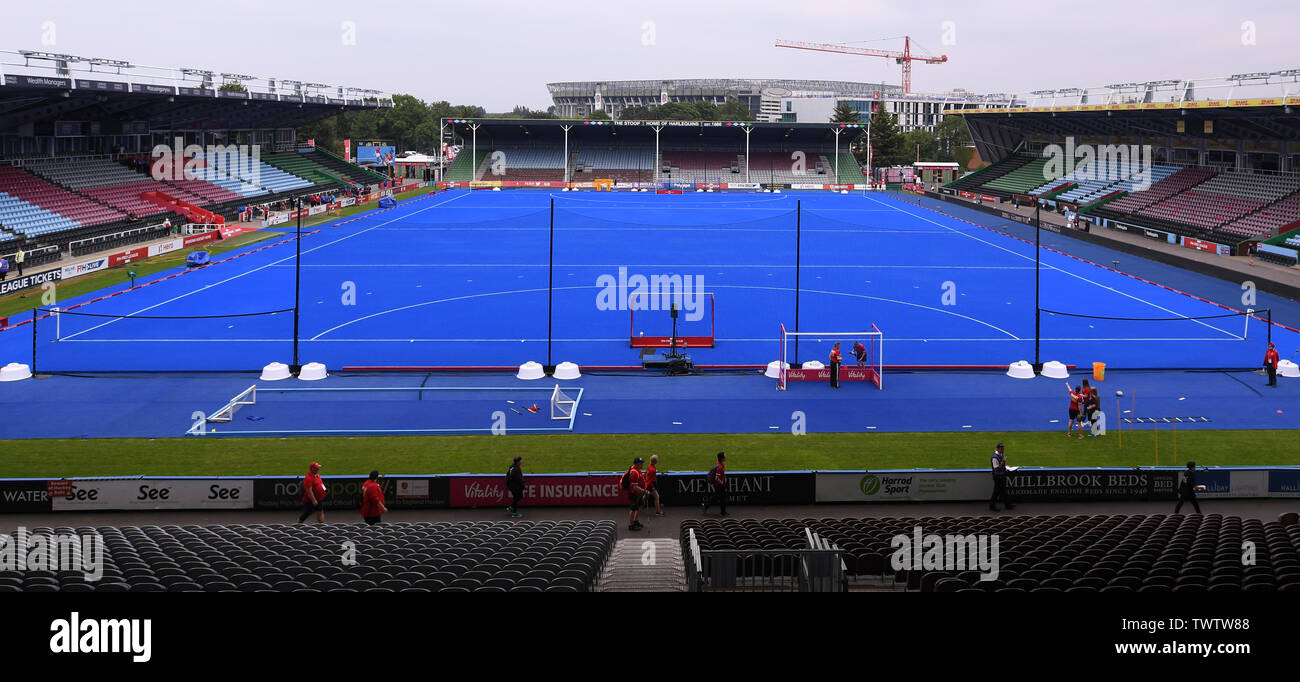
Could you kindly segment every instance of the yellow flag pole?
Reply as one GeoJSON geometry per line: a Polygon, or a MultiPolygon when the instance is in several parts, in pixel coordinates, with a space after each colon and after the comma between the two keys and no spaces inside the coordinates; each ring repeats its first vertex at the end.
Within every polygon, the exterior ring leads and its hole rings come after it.
{"type": "Polygon", "coordinates": [[[1158,467],[1159,458],[1158,447],[1159,440],[1158,437],[1158,421],[1154,421],[1153,424],[1154,428],[1155,442],[1155,452],[1156,462],[1155,466],[1158,467]]]}
{"type": "Polygon", "coordinates": [[[1117,420],[1116,425],[1118,431],[1119,449],[1122,449],[1122,435],[1123,431],[1122,422],[1122,416],[1120,409],[1121,402],[1119,397],[1117,397],[1116,402],[1117,402],[1116,417],[1117,420]]]}

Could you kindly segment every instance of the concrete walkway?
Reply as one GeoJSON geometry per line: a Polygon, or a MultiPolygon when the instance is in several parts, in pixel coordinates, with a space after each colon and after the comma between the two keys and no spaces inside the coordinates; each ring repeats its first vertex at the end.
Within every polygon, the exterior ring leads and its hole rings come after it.
{"type": "Polygon", "coordinates": [[[670,537],[648,538],[629,537],[619,540],[596,585],[596,592],[685,592],[685,572],[680,546],[676,539],[670,537]]]}

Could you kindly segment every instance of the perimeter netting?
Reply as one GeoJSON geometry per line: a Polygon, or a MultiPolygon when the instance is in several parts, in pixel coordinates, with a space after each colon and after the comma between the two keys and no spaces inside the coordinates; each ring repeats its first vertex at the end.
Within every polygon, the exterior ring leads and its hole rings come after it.
{"type": "Polygon", "coordinates": [[[831,376],[830,355],[836,343],[840,344],[841,363],[839,381],[868,381],[875,384],[877,388],[883,388],[883,332],[873,323],[869,331],[851,332],[806,332],[788,331],[782,323],[780,330],[780,352],[777,367],[778,390],[786,390],[788,381],[829,381],[831,376]],[[819,359],[801,362],[800,358],[807,357],[819,359]]]}

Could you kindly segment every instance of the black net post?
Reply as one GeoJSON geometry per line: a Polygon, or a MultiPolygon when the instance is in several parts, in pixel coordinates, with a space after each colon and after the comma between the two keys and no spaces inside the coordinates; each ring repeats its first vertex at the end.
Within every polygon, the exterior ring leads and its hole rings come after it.
{"type": "Polygon", "coordinates": [[[549,240],[548,263],[548,295],[547,334],[547,357],[543,372],[554,373],[554,365],[552,361],[552,331],[553,309],[553,272],[554,250],[555,199],[551,196],[549,212],[549,240]]]}
{"type": "MultiPolygon", "coordinates": [[[[801,259],[801,200],[798,199],[796,213],[796,265],[795,274],[796,278],[795,287],[794,331],[798,332],[800,328],[799,318],[801,259]]],[[[799,368],[798,351],[799,337],[797,333],[794,338],[794,346],[791,366],[799,368]]]]}
{"type": "Polygon", "coordinates": [[[1035,204],[1035,332],[1033,369],[1035,373],[1041,373],[1042,365],[1040,357],[1041,327],[1040,284],[1041,250],[1041,228],[1040,215],[1041,205],[1036,199],[1035,204]]]}
{"type": "Polygon", "coordinates": [[[300,307],[300,268],[302,229],[301,197],[295,197],[295,208],[297,215],[297,233],[295,241],[295,295],[293,311],[293,332],[291,375],[297,376],[302,368],[299,357],[299,329],[300,307]]]}

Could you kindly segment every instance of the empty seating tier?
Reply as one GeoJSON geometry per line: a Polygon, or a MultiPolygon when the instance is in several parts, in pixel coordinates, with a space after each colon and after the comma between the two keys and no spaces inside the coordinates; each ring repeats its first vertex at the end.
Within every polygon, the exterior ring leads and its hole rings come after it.
{"type": "Polygon", "coordinates": [[[0,211],[0,225],[30,237],[36,237],[79,227],[105,224],[126,219],[124,213],[71,192],[23,170],[3,164],[0,168],[0,192],[5,195],[5,208],[0,211]]]}
{"type": "MultiPolygon", "coordinates": [[[[612,549],[617,532],[612,521],[543,521],[539,522],[416,523],[364,524],[166,526],[32,529],[33,535],[100,534],[104,543],[103,577],[89,582],[82,571],[0,571],[0,592],[267,592],[589,592],[612,549]],[[335,557],[321,557],[321,547],[338,547],[347,540],[356,544],[356,565],[344,565],[335,557]]],[[[80,546],[74,543],[76,560],[80,566],[80,546]]]]}
{"type": "MultiPolygon", "coordinates": [[[[847,519],[721,520],[683,521],[680,531],[684,549],[688,547],[688,531],[694,529],[701,550],[792,549],[805,547],[805,527],[840,547],[850,576],[905,581],[909,590],[948,592],[964,590],[1034,592],[1300,591],[1300,525],[1212,515],[1157,515],[910,517],[847,519]],[[999,536],[997,579],[981,580],[978,571],[895,571],[890,563],[895,535],[911,538],[918,526],[925,535],[951,536],[968,535],[999,536]],[[1257,549],[1257,563],[1243,567],[1240,548],[1249,540],[1257,549]]],[[[744,565],[751,570],[764,566],[752,561],[744,565]]]]}

